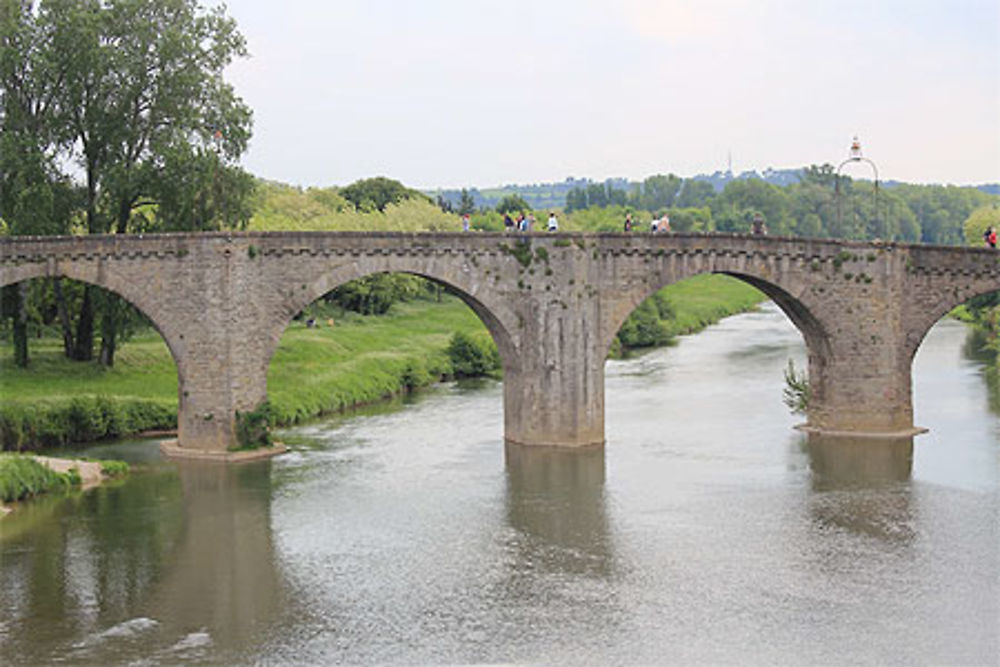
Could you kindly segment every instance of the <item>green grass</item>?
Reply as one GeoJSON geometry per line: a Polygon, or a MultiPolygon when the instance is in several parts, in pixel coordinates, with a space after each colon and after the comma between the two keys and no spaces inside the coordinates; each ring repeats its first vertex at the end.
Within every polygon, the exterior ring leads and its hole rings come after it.
{"type": "Polygon", "coordinates": [[[692,333],[735,313],[748,311],[766,299],[765,295],[755,288],[739,280],[720,275],[699,275],[666,287],[663,291],[675,309],[675,318],[669,322],[668,329],[672,335],[692,333]]]}
{"type": "MultiPolygon", "coordinates": [[[[441,302],[422,300],[394,304],[387,315],[366,317],[352,314],[337,318],[334,328],[326,325],[326,316],[319,316],[320,327],[311,328],[294,321],[284,333],[271,363],[267,379],[270,405],[275,424],[289,424],[395,395],[407,387],[423,386],[452,373],[446,349],[454,332],[483,336],[486,328],[469,308],[456,297],[445,296],[441,302]]],[[[164,342],[154,333],[146,333],[123,344],[112,369],[65,360],[59,340],[32,340],[30,368],[15,368],[9,343],[0,352],[0,445],[9,449],[66,443],[66,439],[93,439],[177,424],[177,370],[164,342]]],[[[670,327],[673,334],[693,332],[730,314],[750,309],[765,298],[759,291],[737,280],[721,276],[698,276],[664,289],[677,314],[670,327]]]]}
{"type": "Polygon", "coordinates": [[[52,490],[72,488],[80,483],[80,475],[73,470],[67,473],[58,473],[30,457],[14,454],[0,454],[0,501],[7,502],[17,501],[52,490]]]}

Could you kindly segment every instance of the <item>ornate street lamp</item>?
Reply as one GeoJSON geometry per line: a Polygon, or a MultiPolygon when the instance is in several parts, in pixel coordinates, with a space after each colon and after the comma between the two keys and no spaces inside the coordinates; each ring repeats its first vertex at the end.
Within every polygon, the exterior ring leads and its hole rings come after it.
{"type": "Polygon", "coordinates": [[[871,166],[874,174],[874,186],[873,195],[874,217],[875,229],[877,233],[881,231],[879,228],[878,209],[879,178],[878,169],[874,162],[863,156],[859,138],[855,135],[852,141],[849,158],[840,163],[837,169],[835,183],[835,195],[837,210],[837,216],[838,228],[842,230],[842,221],[840,187],[840,177],[841,171],[846,164],[853,162],[864,162],[871,166]]]}

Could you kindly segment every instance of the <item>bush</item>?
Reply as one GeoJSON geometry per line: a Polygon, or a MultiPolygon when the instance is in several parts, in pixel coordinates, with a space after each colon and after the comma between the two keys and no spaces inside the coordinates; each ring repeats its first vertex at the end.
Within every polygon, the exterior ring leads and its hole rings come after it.
{"type": "Polygon", "coordinates": [[[810,395],[810,389],[807,371],[798,371],[795,366],[793,360],[789,359],[788,364],[784,372],[784,377],[786,385],[783,391],[783,401],[793,414],[807,414],[810,395]]]}
{"type": "Polygon", "coordinates": [[[616,335],[624,349],[664,345],[672,340],[668,328],[661,319],[660,310],[661,302],[664,310],[669,311],[669,303],[665,299],[661,300],[651,298],[643,302],[636,310],[632,312],[616,335]]]}
{"type": "Polygon", "coordinates": [[[248,412],[236,411],[236,433],[238,445],[237,449],[255,449],[273,445],[269,429],[272,419],[272,411],[268,401],[264,401],[253,410],[248,412]]]}
{"type": "Polygon", "coordinates": [[[124,477],[129,473],[129,465],[127,462],[119,460],[101,460],[100,462],[102,474],[107,477],[112,478],[124,477]]]}
{"type": "Polygon", "coordinates": [[[499,354],[495,344],[487,335],[471,336],[461,332],[457,332],[452,336],[447,350],[448,356],[452,364],[453,374],[457,377],[476,377],[493,374],[500,370],[501,366],[499,354]]]}

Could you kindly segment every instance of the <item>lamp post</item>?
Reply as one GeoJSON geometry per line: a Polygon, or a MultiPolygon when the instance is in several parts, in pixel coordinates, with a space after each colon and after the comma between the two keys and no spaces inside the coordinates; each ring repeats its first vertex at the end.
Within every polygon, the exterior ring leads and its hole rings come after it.
{"type": "Polygon", "coordinates": [[[853,137],[849,157],[840,164],[837,169],[835,183],[835,195],[837,211],[837,216],[838,228],[842,229],[842,210],[840,191],[840,177],[841,171],[846,164],[854,162],[865,162],[872,168],[874,175],[873,204],[874,208],[874,220],[876,233],[880,233],[878,214],[878,206],[879,176],[877,167],[874,162],[863,156],[860,142],[857,136],[853,137]]]}

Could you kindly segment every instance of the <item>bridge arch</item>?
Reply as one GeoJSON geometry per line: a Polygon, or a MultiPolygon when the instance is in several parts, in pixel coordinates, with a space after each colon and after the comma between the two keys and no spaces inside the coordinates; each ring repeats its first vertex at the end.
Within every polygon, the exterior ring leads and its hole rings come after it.
{"type": "Polygon", "coordinates": [[[308,306],[336,288],[353,280],[375,275],[396,273],[416,276],[446,286],[474,312],[487,329],[498,350],[505,375],[516,373],[520,368],[520,363],[517,343],[511,331],[511,323],[516,320],[504,304],[494,301],[481,290],[450,275],[442,275],[416,263],[389,262],[384,265],[366,269],[354,263],[319,272],[318,276],[308,282],[300,284],[300,289],[289,294],[282,303],[278,314],[271,324],[268,339],[268,348],[263,358],[263,372],[265,376],[284,333],[296,315],[308,306]]]}
{"type": "Polygon", "coordinates": [[[908,320],[909,324],[905,339],[905,346],[901,352],[911,364],[920,346],[933,326],[958,306],[962,305],[977,297],[1000,291],[1000,281],[992,285],[981,285],[960,290],[955,288],[926,293],[920,303],[919,308],[913,308],[908,320]]]}
{"type": "Polygon", "coordinates": [[[809,354],[811,368],[813,363],[820,364],[830,355],[830,339],[825,327],[803,300],[795,297],[786,289],[774,283],[754,275],[734,270],[707,270],[683,275],[661,283],[656,283],[656,288],[633,291],[620,307],[616,308],[609,326],[605,327],[605,336],[602,342],[605,355],[609,352],[615,336],[629,315],[647,299],[664,287],[686,280],[695,276],[708,274],[723,275],[739,280],[759,290],[776,303],[802,334],[809,354]]]}
{"type": "Polygon", "coordinates": [[[183,392],[184,377],[183,332],[175,326],[181,322],[164,311],[161,303],[150,297],[149,292],[132,279],[121,275],[111,268],[104,266],[94,269],[93,265],[62,262],[53,267],[38,263],[24,264],[7,273],[1,274],[0,288],[25,281],[40,278],[66,278],[102,288],[119,296],[136,308],[148,319],[152,326],[165,342],[178,371],[179,392],[183,392]]]}

